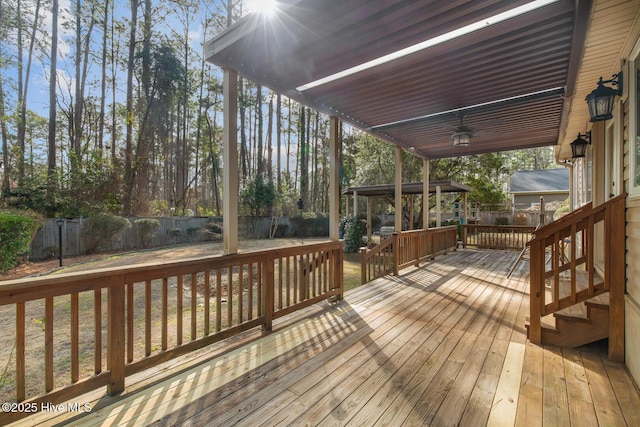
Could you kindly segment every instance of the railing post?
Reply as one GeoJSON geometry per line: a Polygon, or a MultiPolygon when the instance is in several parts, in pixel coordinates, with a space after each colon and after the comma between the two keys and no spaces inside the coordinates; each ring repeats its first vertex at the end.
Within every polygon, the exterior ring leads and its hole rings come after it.
{"type": "Polygon", "coordinates": [[[415,267],[419,267],[420,253],[421,242],[421,238],[420,234],[415,233],[417,234],[412,235],[411,240],[413,247],[413,254],[415,261],[415,267]]]}
{"type": "Polygon", "coordinates": [[[273,316],[274,312],[275,282],[274,259],[269,256],[266,260],[262,261],[263,265],[262,269],[265,282],[263,285],[264,288],[262,305],[265,318],[263,326],[263,330],[268,331],[272,331],[273,316]]]}
{"type": "Polygon", "coordinates": [[[340,249],[335,249],[337,256],[335,257],[337,265],[336,264],[335,269],[336,281],[340,290],[340,292],[337,297],[342,300],[344,296],[344,278],[343,269],[344,251],[342,247],[338,248],[340,249]]]}
{"type": "Polygon", "coordinates": [[[366,271],[366,262],[365,257],[367,250],[367,248],[363,247],[360,248],[361,260],[361,285],[363,285],[367,282],[366,271]]]}
{"type": "Polygon", "coordinates": [[[536,344],[541,344],[541,305],[543,300],[542,291],[544,293],[543,280],[545,260],[544,247],[544,241],[540,240],[531,244],[530,251],[530,308],[529,331],[529,338],[531,343],[536,344]]]}
{"type": "Polygon", "coordinates": [[[124,275],[115,275],[111,277],[111,283],[108,289],[107,306],[108,304],[108,327],[107,368],[110,372],[110,379],[107,389],[108,395],[115,395],[124,391],[125,379],[125,300],[124,275]]]}
{"type": "Polygon", "coordinates": [[[399,239],[399,235],[398,232],[393,232],[392,236],[393,242],[393,248],[392,252],[393,258],[393,274],[396,276],[400,275],[398,273],[399,269],[398,269],[400,257],[399,239]]]}
{"type": "Polygon", "coordinates": [[[462,240],[463,248],[465,248],[466,250],[467,244],[467,234],[468,230],[467,225],[462,225],[462,240]]]}

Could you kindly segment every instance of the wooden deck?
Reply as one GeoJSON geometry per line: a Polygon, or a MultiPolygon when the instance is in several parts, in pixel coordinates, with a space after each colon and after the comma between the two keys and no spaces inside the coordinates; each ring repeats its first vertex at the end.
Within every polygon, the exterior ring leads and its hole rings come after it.
{"type": "Polygon", "coordinates": [[[640,426],[640,395],[623,365],[607,361],[606,345],[567,350],[554,347],[542,348],[527,342],[524,325],[528,311],[528,264],[523,262],[509,280],[505,277],[518,252],[467,249],[444,255],[419,267],[402,270],[399,277],[384,277],[347,293],[341,302],[320,304],[294,316],[276,320],[273,333],[263,334],[257,329],[224,344],[220,343],[176,363],[135,376],[121,396],[109,397],[97,391],[71,403],[91,404],[91,412],[81,415],[66,410],[43,412],[22,420],[20,424],[47,425],[69,422],[76,426],[157,425],[378,425],[527,425],[593,425],[640,426]]]}

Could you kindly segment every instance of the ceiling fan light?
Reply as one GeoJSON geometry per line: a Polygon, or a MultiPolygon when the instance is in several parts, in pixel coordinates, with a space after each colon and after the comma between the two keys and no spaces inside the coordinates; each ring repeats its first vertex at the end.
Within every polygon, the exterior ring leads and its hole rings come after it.
{"type": "Polygon", "coordinates": [[[454,132],[454,133],[451,138],[454,146],[458,146],[465,147],[469,145],[471,136],[471,133],[466,131],[461,131],[463,132],[457,131],[459,132],[454,132]]]}

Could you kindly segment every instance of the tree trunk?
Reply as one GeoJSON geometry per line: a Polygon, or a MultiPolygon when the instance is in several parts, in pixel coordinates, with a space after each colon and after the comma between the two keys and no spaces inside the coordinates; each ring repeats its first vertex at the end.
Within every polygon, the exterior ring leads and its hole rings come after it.
{"type": "Polygon", "coordinates": [[[131,0],[131,23],[129,42],[129,50],[127,66],[126,105],[127,116],[126,121],[126,134],[124,160],[124,183],[125,190],[123,207],[125,216],[131,215],[133,195],[132,193],[133,171],[132,159],[133,155],[133,123],[134,119],[133,96],[133,76],[135,61],[136,31],[138,0],[131,0]]]}
{"type": "MultiPolygon", "coordinates": [[[[51,11],[52,17],[51,50],[50,56],[51,60],[50,66],[49,95],[49,115],[48,138],[48,157],[47,180],[47,192],[49,203],[48,210],[52,209],[54,194],[57,188],[56,171],[56,142],[57,94],[56,90],[57,82],[57,55],[58,33],[58,0],[52,0],[52,7],[51,11]]],[[[47,212],[51,215],[54,212],[47,212]]]]}

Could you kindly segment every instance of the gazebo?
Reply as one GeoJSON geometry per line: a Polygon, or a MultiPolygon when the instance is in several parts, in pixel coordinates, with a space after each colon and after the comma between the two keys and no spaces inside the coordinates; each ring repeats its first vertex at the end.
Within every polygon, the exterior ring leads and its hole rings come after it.
{"type": "MultiPolygon", "coordinates": [[[[460,216],[461,224],[468,218],[467,201],[467,194],[473,190],[470,186],[465,185],[452,180],[439,180],[435,181],[404,183],[402,185],[402,195],[406,194],[411,196],[420,195],[424,198],[425,195],[436,194],[436,226],[440,228],[441,222],[441,193],[463,193],[462,207],[460,216]]],[[[357,216],[359,212],[357,199],[359,195],[366,197],[367,202],[367,235],[368,241],[371,241],[372,228],[371,223],[372,211],[371,207],[373,198],[380,197],[395,197],[396,189],[395,184],[379,184],[373,185],[350,187],[343,190],[343,194],[353,197],[353,215],[357,216]]],[[[424,228],[428,228],[429,223],[428,219],[430,209],[427,208],[423,213],[424,228]]],[[[414,218],[413,205],[411,202],[409,214],[410,218],[414,218]]],[[[347,198],[347,206],[346,211],[349,212],[349,198],[347,198]]],[[[412,221],[410,221],[410,229],[412,229],[412,221]]]]}

